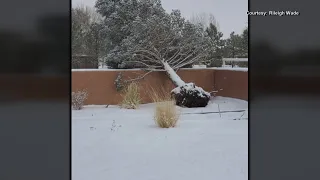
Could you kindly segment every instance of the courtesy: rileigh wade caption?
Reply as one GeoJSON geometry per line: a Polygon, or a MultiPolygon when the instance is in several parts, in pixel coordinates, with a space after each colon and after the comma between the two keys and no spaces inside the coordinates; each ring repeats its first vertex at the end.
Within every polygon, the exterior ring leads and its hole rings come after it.
{"type": "Polygon", "coordinates": [[[300,15],[300,12],[296,11],[249,11],[248,10],[247,15],[254,16],[296,16],[300,15]]]}

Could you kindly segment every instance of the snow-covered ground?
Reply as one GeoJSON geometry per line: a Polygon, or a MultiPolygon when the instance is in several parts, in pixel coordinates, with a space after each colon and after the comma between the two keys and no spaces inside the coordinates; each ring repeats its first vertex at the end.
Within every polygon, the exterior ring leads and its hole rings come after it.
{"type": "Polygon", "coordinates": [[[156,127],[152,118],[154,104],[144,104],[137,110],[131,110],[121,109],[116,106],[100,106],[90,105],[79,111],[72,111],[72,180],[79,180],[173,180],[248,180],[248,174],[248,105],[246,101],[229,98],[217,97],[205,108],[181,109],[181,116],[177,128],[163,129],[156,127]]]}

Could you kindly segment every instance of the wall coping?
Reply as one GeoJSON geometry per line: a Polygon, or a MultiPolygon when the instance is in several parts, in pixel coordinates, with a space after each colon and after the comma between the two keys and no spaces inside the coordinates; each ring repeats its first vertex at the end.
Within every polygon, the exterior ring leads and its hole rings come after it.
{"type": "MultiPolygon", "coordinates": [[[[208,70],[212,69],[217,70],[222,70],[235,71],[239,71],[248,72],[248,68],[237,68],[223,67],[219,68],[217,67],[213,67],[211,68],[181,68],[181,70],[208,70]]],[[[77,72],[98,71],[140,71],[143,69],[74,69],[70,70],[73,72],[77,72]]],[[[161,72],[166,70],[155,70],[155,72],[161,72]]]]}

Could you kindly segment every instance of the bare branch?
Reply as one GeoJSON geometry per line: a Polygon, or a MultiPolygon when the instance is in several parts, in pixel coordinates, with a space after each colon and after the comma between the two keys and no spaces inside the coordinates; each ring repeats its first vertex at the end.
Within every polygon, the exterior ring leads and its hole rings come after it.
{"type": "Polygon", "coordinates": [[[146,55],[142,54],[136,54],[136,56],[142,56],[144,58],[149,59],[147,60],[142,59],[141,61],[149,62],[153,62],[161,65],[162,64],[158,61],[157,61],[154,59],[146,55]]]}
{"type": "Polygon", "coordinates": [[[179,54],[180,58],[172,61],[171,64],[173,65],[179,62],[181,62],[181,61],[184,57],[190,55],[188,54],[192,53],[192,49],[191,48],[185,53],[181,53],[179,54]]]}
{"type": "Polygon", "coordinates": [[[129,61],[131,64],[131,62],[134,63],[139,63],[144,65],[150,69],[154,69],[158,67],[159,67],[159,68],[163,66],[156,66],[150,65],[140,61],[129,61]]]}
{"type": "Polygon", "coordinates": [[[154,53],[151,51],[144,49],[139,49],[141,50],[136,50],[135,53],[145,53],[151,55],[157,59],[153,61],[159,60],[157,61],[161,61],[161,60],[158,55],[154,53]]]}
{"type": "MultiPolygon", "coordinates": [[[[196,54],[195,53],[194,51],[192,52],[186,57],[184,59],[174,66],[175,67],[179,67],[179,65],[187,61],[188,61],[189,58],[193,56],[192,55],[196,54]]],[[[191,61],[193,60],[191,60],[190,59],[188,63],[191,61]]]]}
{"type": "Polygon", "coordinates": [[[185,66],[189,64],[191,64],[198,61],[199,59],[205,57],[200,55],[196,57],[191,60],[177,66],[176,64],[175,68],[179,68],[185,66]]]}
{"type": "Polygon", "coordinates": [[[151,70],[149,71],[143,75],[137,78],[132,79],[128,80],[125,81],[128,82],[136,81],[146,78],[144,77],[151,73],[155,71],[151,70]]]}
{"type": "Polygon", "coordinates": [[[168,60],[168,63],[170,63],[179,55],[180,51],[180,49],[178,49],[176,53],[168,60]]]}
{"type": "Polygon", "coordinates": [[[172,67],[177,68],[179,68],[189,64],[191,64],[198,61],[199,59],[204,57],[204,55],[200,53],[196,52],[201,50],[202,49],[198,49],[194,51],[183,60],[181,61],[177,64],[172,67]],[[196,53],[197,55],[191,59],[188,58],[192,57],[192,55],[195,55],[196,53]]]}
{"type": "Polygon", "coordinates": [[[199,14],[193,14],[193,15],[190,20],[192,24],[202,25],[200,26],[204,29],[208,27],[210,23],[216,26],[219,31],[219,24],[213,14],[209,13],[211,14],[205,13],[201,13],[199,14]]]}

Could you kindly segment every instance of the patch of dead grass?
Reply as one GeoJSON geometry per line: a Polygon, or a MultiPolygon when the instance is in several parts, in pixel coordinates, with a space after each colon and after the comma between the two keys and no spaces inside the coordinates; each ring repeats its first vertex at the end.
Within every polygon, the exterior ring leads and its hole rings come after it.
{"type": "Polygon", "coordinates": [[[154,120],[157,126],[163,128],[177,127],[176,126],[180,116],[180,113],[177,108],[175,100],[171,97],[170,93],[166,92],[164,88],[162,86],[157,92],[155,89],[151,88],[151,91],[149,91],[151,99],[155,104],[154,116],[154,120]]]}
{"type": "Polygon", "coordinates": [[[141,102],[140,89],[138,84],[134,82],[132,82],[125,88],[123,93],[122,95],[123,99],[121,103],[120,102],[120,106],[121,108],[132,109],[137,109],[139,106],[141,102]]]}

